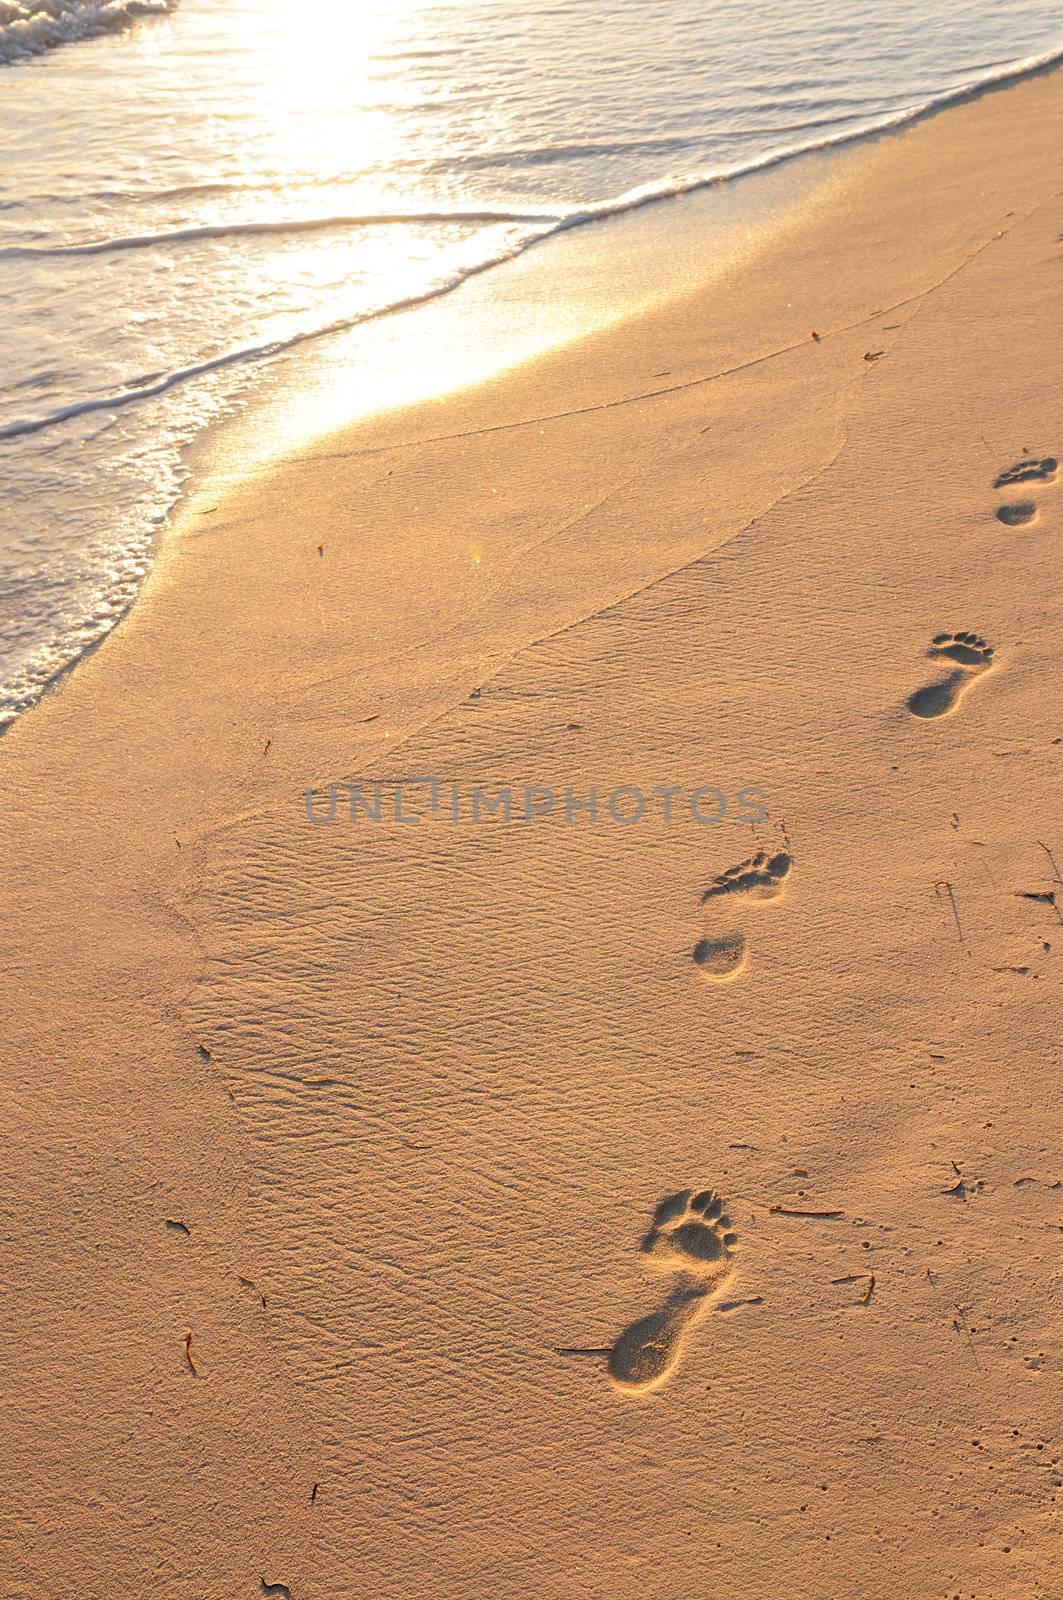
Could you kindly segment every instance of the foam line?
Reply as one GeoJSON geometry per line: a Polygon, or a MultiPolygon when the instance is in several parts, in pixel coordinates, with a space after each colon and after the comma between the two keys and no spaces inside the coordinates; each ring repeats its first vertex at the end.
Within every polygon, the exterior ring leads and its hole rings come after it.
{"type": "Polygon", "coordinates": [[[37,0],[5,0],[0,6],[0,66],[21,61],[65,44],[110,33],[120,32],[142,19],[167,15],[176,5],[178,0],[49,0],[46,5],[37,0]]]}

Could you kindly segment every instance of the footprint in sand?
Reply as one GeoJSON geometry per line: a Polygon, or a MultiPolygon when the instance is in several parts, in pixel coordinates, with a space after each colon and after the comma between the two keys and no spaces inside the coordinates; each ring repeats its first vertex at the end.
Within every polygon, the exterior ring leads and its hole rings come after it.
{"type": "MultiPolygon", "coordinates": [[[[1053,457],[1034,458],[1028,457],[1017,462],[999,474],[993,486],[998,489],[1005,489],[1032,482],[1051,483],[1057,478],[1058,460],[1053,457]]],[[[1033,521],[1037,513],[1036,502],[1026,499],[1008,501],[997,509],[997,518],[1008,527],[1022,526],[1033,521]]]]}
{"type": "Polygon", "coordinates": [[[922,719],[939,717],[954,710],[965,692],[975,680],[993,666],[994,648],[983,639],[971,632],[962,631],[937,635],[926,653],[931,659],[955,662],[957,666],[940,681],[920,688],[909,697],[906,705],[913,715],[922,719]]]}
{"type": "Polygon", "coordinates": [[[654,1312],[631,1323],[618,1338],[609,1357],[609,1373],[621,1389],[645,1391],[658,1387],[669,1375],[677,1363],[684,1334],[706,1310],[714,1294],[730,1278],[736,1235],[719,1199],[711,1188],[695,1192],[685,1190],[666,1198],[658,1206],[641,1249],[656,1269],[675,1272],[675,1281],[663,1304],[654,1312]]]}
{"type": "MultiPolygon", "coordinates": [[[[761,901],[772,900],[779,896],[793,864],[792,857],[785,851],[770,855],[764,850],[719,875],[701,897],[703,904],[734,896],[761,901]]],[[[748,950],[746,936],[738,931],[725,931],[700,940],[693,950],[693,959],[705,977],[721,983],[736,977],[746,965],[748,950]]]]}

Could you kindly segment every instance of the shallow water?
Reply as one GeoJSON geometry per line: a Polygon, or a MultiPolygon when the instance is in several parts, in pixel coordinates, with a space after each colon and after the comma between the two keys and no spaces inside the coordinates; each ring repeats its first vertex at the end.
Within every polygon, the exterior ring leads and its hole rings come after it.
{"type": "Polygon", "coordinates": [[[873,14],[851,0],[770,0],[756,7],[733,0],[564,0],[536,7],[519,0],[77,0],[0,0],[3,186],[0,190],[0,283],[6,315],[0,357],[0,726],[32,701],[48,678],[109,629],[130,603],[181,484],[187,447],[237,404],[254,403],[264,372],[345,360],[342,334],[404,305],[422,303],[531,248],[577,225],[593,233],[606,217],[883,126],[1060,47],[1058,11],[1041,0],[1009,0],[989,10],[974,0],[903,0],[873,14]]]}

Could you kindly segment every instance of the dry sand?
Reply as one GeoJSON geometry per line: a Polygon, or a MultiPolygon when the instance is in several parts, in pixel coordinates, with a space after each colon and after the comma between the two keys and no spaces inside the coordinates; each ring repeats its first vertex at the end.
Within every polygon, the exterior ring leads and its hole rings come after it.
{"type": "Polygon", "coordinates": [[[1063,73],[1028,79],[849,154],[827,193],[732,270],[643,317],[458,396],[366,422],[224,495],[193,498],[129,619],[0,744],[5,916],[4,1510],[8,1531],[0,1591],[19,1600],[237,1600],[266,1592],[302,1600],[856,1600],[1060,1600],[1060,1039],[1063,473],[1048,466],[996,483],[1014,464],[1063,457],[1063,209],[1059,173],[1063,73]],[[762,787],[767,820],[577,820],[310,823],[304,788],[432,775],[471,788],[762,787]]]}

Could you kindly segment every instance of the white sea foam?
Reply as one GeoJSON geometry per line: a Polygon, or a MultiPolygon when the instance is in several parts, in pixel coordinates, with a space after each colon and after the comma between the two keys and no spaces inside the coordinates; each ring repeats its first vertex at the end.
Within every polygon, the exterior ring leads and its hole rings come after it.
{"type": "Polygon", "coordinates": [[[565,212],[482,208],[470,209],[403,211],[284,219],[269,219],[208,225],[75,243],[0,247],[0,259],[97,255],[133,249],[145,249],[257,235],[315,233],[388,226],[414,226],[510,223],[543,223],[558,224],[567,220],[565,212]]]}
{"type": "Polygon", "coordinates": [[[31,57],[65,44],[109,33],[121,32],[143,18],[163,15],[173,9],[179,0],[0,0],[0,65],[31,57]]]}

